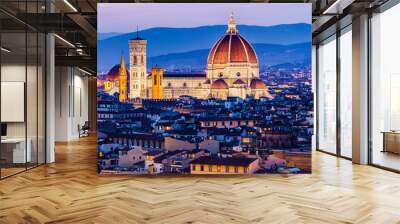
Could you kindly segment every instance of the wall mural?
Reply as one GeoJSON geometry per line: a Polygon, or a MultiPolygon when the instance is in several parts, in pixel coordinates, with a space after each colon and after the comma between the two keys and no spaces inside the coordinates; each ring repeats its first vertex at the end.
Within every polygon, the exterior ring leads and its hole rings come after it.
{"type": "Polygon", "coordinates": [[[242,3],[237,4],[149,3],[135,4],[103,3],[98,5],[98,90],[97,94],[98,132],[98,166],[100,174],[257,174],[280,173],[311,173],[311,147],[313,131],[313,99],[311,69],[311,4],[288,4],[242,3]]]}

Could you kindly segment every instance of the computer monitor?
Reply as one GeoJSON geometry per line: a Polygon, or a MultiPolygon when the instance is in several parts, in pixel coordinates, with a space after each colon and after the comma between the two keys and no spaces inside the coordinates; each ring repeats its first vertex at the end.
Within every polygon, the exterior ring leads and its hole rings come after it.
{"type": "Polygon", "coordinates": [[[1,123],[1,137],[6,137],[7,135],[7,124],[5,123],[1,123]]]}

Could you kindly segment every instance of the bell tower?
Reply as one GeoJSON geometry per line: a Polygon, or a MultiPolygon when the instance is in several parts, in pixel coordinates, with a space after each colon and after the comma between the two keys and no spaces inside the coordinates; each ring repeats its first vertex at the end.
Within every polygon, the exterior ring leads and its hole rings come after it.
{"type": "Polygon", "coordinates": [[[152,68],[151,72],[152,82],[152,99],[163,99],[163,76],[164,70],[161,68],[152,68]]]}
{"type": "Polygon", "coordinates": [[[147,64],[146,62],[147,40],[143,39],[139,37],[139,32],[137,32],[137,37],[129,40],[130,62],[130,90],[129,97],[130,99],[137,98],[146,98],[147,80],[147,72],[146,68],[147,64]]]}

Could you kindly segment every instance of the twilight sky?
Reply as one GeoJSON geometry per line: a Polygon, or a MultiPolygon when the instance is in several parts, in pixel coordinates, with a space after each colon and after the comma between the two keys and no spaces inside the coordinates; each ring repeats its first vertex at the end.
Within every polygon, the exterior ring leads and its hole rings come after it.
{"type": "Polygon", "coordinates": [[[142,30],[154,27],[193,27],[209,25],[216,25],[227,24],[232,11],[238,25],[251,25],[268,26],[280,24],[303,23],[311,24],[311,4],[281,3],[271,4],[273,3],[176,3],[98,3],[98,33],[105,33],[111,32],[126,33],[136,31],[136,26],[139,26],[139,30],[142,30]]]}

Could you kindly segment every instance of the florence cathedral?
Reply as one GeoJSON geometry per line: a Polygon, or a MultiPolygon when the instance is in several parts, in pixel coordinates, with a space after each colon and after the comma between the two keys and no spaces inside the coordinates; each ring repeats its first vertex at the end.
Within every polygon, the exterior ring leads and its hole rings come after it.
{"type": "Polygon", "coordinates": [[[212,47],[208,55],[206,69],[205,73],[189,74],[170,73],[166,72],[160,67],[152,68],[150,72],[147,71],[146,55],[147,47],[147,40],[143,39],[138,36],[136,38],[129,40],[129,73],[127,70],[122,55],[120,65],[116,66],[110,70],[105,86],[105,90],[109,92],[117,90],[120,94],[119,98],[121,102],[125,102],[126,100],[139,98],[146,99],[172,99],[180,96],[187,95],[202,99],[211,98],[225,99],[228,97],[239,97],[244,98],[248,95],[252,95],[256,98],[265,97],[272,98],[265,83],[259,77],[259,63],[257,55],[250,43],[239,33],[233,15],[231,15],[229,20],[228,27],[225,33],[212,47]]]}

